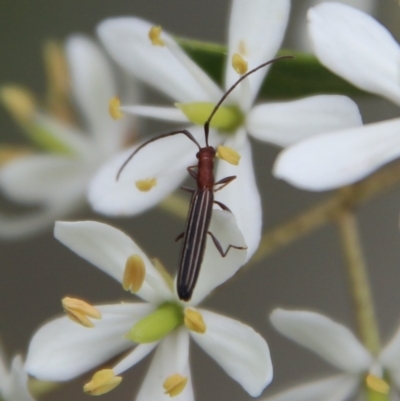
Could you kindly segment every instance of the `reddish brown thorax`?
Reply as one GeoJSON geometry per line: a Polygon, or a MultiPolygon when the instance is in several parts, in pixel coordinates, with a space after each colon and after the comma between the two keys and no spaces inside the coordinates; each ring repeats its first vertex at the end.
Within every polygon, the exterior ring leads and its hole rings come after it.
{"type": "Polygon", "coordinates": [[[198,189],[202,190],[207,188],[212,190],[215,182],[214,177],[213,171],[214,167],[214,160],[216,152],[212,146],[208,146],[200,149],[196,156],[198,160],[197,181],[198,189]]]}

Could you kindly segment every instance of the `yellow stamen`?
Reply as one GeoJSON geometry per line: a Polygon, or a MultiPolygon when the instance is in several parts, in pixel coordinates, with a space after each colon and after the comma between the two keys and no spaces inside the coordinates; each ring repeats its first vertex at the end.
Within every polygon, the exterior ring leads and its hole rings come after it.
{"type": "Polygon", "coordinates": [[[165,380],[163,384],[163,388],[165,389],[165,394],[167,394],[171,397],[173,397],[177,396],[182,393],[182,392],[186,386],[188,379],[188,378],[177,373],[175,374],[170,376],[165,380]]]}
{"type": "Polygon", "coordinates": [[[144,262],[142,258],[138,255],[132,255],[127,259],[124,272],[123,281],[122,285],[123,285],[124,290],[128,291],[129,289],[133,293],[138,292],[142,286],[145,278],[146,271],[144,262]]]}
{"type": "Polygon", "coordinates": [[[123,117],[123,113],[120,109],[121,104],[120,101],[119,97],[115,96],[116,97],[111,98],[109,102],[109,112],[111,116],[114,120],[118,120],[122,118],[123,117]]]}
{"type": "Polygon", "coordinates": [[[19,158],[25,157],[31,154],[32,152],[30,149],[21,147],[13,146],[1,146],[0,149],[0,167],[4,166],[5,165],[10,162],[19,158]]]}
{"type": "Polygon", "coordinates": [[[239,43],[238,47],[238,51],[242,56],[246,56],[248,53],[246,43],[245,41],[241,40],[239,43]]]}
{"type": "Polygon", "coordinates": [[[221,159],[224,160],[233,165],[238,165],[241,157],[240,154],[233,149],[229,147],[218,145],[217,150],[216,156],[221,159]]]}
{"type": "Polygon", "coordinates": [[[18,122],[23,123],[29,122],[33,117],[35,113],[36,109],[36,102],[33,94],[23,87],[11,85],[2,88],[0,92],[0,98],[9,111],[18,122]]]}
{"type": "Polygon", "coordinates": [[[157,180],[156,178],[152,178],[150,179],[140,180],[135,183],[138,190],[142,192],[147,192],[151,190],[157,184],[157,180]]]}
{"type": "Polygon", "coordinates": [[[104,369],[99,371],[94,374],[91,381],[85,384],[83,388],[84,392],[90,395],[101,395],[107,393],[112,390],[120,384],[123,378],[115,375],[112,369],[104,369]]]}
{"type": "Polygon", "coordinates": [[[186,327],[190,330],[200,334],[204,334],[206,331],[206,325],[200,312],[194,309],[188,308],[186,308],[184,312],[184,323],[186,327]]]}
{"type": "Polygon", "coordinates": [[[44,50],[44,55],[45,63],[47,71],[49,86],[49,91],[55,96],[67,96],[69,92],[70,86],[70,79],[67,62],[65,56],[62,46],[55,41],[51,40],[45,43],[44,50]]]}
{"type": "Polygon", "coordinates": [[[62,305],[69,318],[75,322],[89,328],[94,327],[93,322],[89,318],[97,319],[101,319],[101,314],[95,307],[84,301],[79,299],[68,297],[62,298],[62,305]]]}
{"type": "Polygon", "coordinates": [[[154,46],[165,46],[165,44],[164,40],[161,39],[161,34],[162,30],[161,26],[153,26],[150,30],[148,34],[149,38],[154,46]]]}
{"type": "Polygon", "coordinates": [[[368,388],[377,392],[381,394],[385,395],[389,393],[390,387],[388,383],[384,380],[378,377],[371,374],[367,374],[365,381],[368,388]]]}
{"type": "Polygon", "coordinates": [[[237,73],[241,75],[242,75],[246,73],[248,69],[248,64],[238,53],[234,53],[232,57],[232,66],[237,73]]]}
{"type": "Polygon", "coordinates": [[[68,124],[72,125],[76,123],[74,114],[70,102],[70,76],[67,62],[62,45],[56,41],[50,40],[45,43],[43,51],[44,60],[46,68],[48,85],[47,96],[47,106],[49,113],[53,115],[56,119],[60,120],[68,124]]]}

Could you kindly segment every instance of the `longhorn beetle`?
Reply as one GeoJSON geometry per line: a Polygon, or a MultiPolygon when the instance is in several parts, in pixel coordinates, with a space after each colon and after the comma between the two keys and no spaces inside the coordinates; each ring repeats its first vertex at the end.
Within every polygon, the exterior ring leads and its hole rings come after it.
{"type": "Polygon", "coordinates": [[[214,176],[214,160],[216,153],[215,148],[208,143],[210,122],[222,103],[241,81],[258,70],[278,60],[292,58],[292,56],[282,56],[264,63],[242,75],[227,91],[216,105],[204,125],[205,140],[206,146],[202,147],[188,130],[173,131],[148,140],[138,147],[128,158],[119,169],[116,179],[118,180],[123,170],[130,161],[142,148],[155,141],[172,135],[183,134],[196,144],[199,150],[196,155],[198,162],[197,166],[189,166],[187,169],[189,173],[197,182],[197,189],[183,187],[181,188],[192,193],[185,231],[175,240],[183,239],[177,282],[177,291],[180,299],[186,301],[190,300],[199,274],[205,250],[207,234],[209,234],[222,257],[225,257],[231,248],[240,249],[248,249],[244,247],[231,245],[224,251],[216,237],[209,230],[214,202],[223,209],[230,211],[228,207],[222,203],[214,200],[214,193],[227,185],[234,180],[237,176],[228,176],[215,183],[214,176]]]}

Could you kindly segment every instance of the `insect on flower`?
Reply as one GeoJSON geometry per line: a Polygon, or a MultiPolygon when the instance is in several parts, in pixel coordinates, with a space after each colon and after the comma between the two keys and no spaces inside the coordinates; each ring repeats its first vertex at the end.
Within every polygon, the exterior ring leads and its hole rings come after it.
{"type": "Polygon", "coordinates": [[[241,81],[258,70],[278,60],[293,58],[292,56],[282,56],[264,63],[242,75],[227,91],[215,106],[204,125],[205,141],[206,146],[202,147],[189,131],[183,129],[160,135],[145,142],[132,153],[119,169],[116,179],[118,180],[125,167],[139,151],[150,143],[163,138],[179,134],[183,134],[196,144],[199,150],[197,154],[198,164],[187,168],[188,172],[197,181],[197,189],[181,187],[192,194],[185,230],[176,240],[183,238],[183,242],[177,280],[177,292],[180,299],[186,301],[190,300],[197,281],[203,259],[206,244],[207,234],[211,237],[221,256],[225,257],[231,248],[240,249],[248,249],[230,244],[225,251],[216,237],[208,230],[211,220],[213,205],[215,203],[224,210],[230,211],[228,207],[222,203],[214,200],[214,192],[219,191],[234,180],[237,176],[229,176],[215,182],[214,175],[214,159],[217,153],[216,149],[208,144],[209,128],[212,119],[223,102],[241,81]]]}

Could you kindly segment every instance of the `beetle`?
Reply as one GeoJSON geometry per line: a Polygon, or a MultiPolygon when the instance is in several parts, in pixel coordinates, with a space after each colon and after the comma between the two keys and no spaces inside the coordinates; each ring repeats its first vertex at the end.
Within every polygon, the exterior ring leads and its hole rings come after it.
{"type": "Polygon", "coordinates": [[[231,248],[244,250],[248,248],[230,244],[225,251],[217,239],[209,230],[212,214],[213,205],[216,204],[224,210],[230,211],[228,207],[214,199],[214,192],[219,191],[234,180],[237,176],[228,176],[215,183],[214,174],[214,159],[216,155],[216,149],[208,144],[209,132],[209,127],[212,119],[220,106],[241,81],[258,70],[278,60],[292,58],[292,56],[283,56],[271,60],[262,64],[242,75],[227,91],[221,98],[212,111],[204,125],[205,141],[206,146],[202,147],[189,131],[184,129],[163,134],[148,140],[138,147],[127,159],[119,169],[116,179],[118,180],[125,167],[136,154],[144,147],[153,142],[163,138],[179,134],[187,136],[199,149],[196,155],[199,163],[195,166],[189,166],[187,169],[189,173],[197,182],[197,188],[193,189],[185,187],[180,188],[192,193],[185,229],[183,233],[177,237],[176,241],[183,238],[177,281],[177,292],[180,299],[186,301],[190,300],[198,278],[204,255],[207,237],[209,234],[222,257],[225,257],[231,248]]]}

